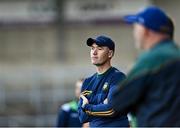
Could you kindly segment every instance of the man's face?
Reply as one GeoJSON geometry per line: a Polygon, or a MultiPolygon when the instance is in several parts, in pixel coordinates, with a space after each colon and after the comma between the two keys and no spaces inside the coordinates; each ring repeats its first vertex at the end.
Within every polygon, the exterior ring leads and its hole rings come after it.
{"type": "Polygon", "coordinates": [[[98,46],[97,44],[93,43],[91,47],[91,52],[90,52],[92,65],[93,64],[97,66],[100,66],[105,64],[106,62],[110,61],[110,60],[112,57],[112,50],[109,50],[109,48],[105,46],[98,46]]]}
{"type": "Polygon", "coordinates": [[[138,49],[142,49],[143,47],[144,40],[145,36],[145,28],[141,25],[139,24],[135,24],[133,25],[134,29],[133,33],[134,35],[135,43],[135,47],[138,49]]]}

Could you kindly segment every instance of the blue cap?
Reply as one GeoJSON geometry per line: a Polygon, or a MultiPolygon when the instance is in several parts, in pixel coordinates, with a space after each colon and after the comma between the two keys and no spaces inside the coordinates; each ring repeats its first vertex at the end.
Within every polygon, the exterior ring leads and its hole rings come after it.
{"type": "Polygon", "coordinates": [[[173,35],[174,31],[174,25],[172,21],[169,16],[167,16],[165,12],[159,8],[155,6],[151,6],[146,8],[145,9],[138,13],[134,15],[128,15],[124,17],[124,21],[126,21],[126,22],[131,24],[133,23],[137,23],[142,25],[149,29],[153,30],[154,31],[167,34],[172,35],[173,35]]]}
{"type": "Polygon", "coordinates": [[[87,43],[88,46],[92,46],[93,43],[95,43],[99,46],[107,46],[109,49],[114,51],[115,49],[115,44],[109,37],[101,35],[102,36],[98,36],[96,39],[90,38],[88,38],[86,43],[87,43]]]}

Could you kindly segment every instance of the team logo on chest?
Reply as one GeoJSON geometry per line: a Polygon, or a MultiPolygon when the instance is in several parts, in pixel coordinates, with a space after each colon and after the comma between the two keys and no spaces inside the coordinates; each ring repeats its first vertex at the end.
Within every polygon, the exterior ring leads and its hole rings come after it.
{"type": "Polygon", "coordinates": [[[109,90],[108,89],[108,84],[109,86],[108,82],[105,82],[104,86],[103,84],[103,91],[109,90]]]}

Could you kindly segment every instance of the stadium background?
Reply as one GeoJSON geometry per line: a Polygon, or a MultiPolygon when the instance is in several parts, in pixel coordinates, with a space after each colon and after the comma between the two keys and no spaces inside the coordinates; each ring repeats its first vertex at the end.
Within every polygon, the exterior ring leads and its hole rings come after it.
{"type": "Polygon", "coordinates": [[[112,38],[116,43],[116,53],[113,59],[113,64],[124,72],[127,73],[133,64],[139,52],[134,47],[132,35],[132,27],[123,23],[121,19],[123,15],[130,13],[134,13],[139,10],[139,9],[149,5],[157,5],[167,11],[170,16],[174,19],[176,27],[175,34],[175,39],[180,45],[180,24],[180,15],[179,0],[135,0],[137,1],[129,0],[0,0],[0,126],[55,126],[55,123],[57,115],[58,107],[67,101],[71,100],[74,96],[74,83],[78,78],[85,77],[95,72],[94,66],[91,65],[89,55],[89,49],[85,44],[87,38],[101,34],[105,34],[112,37],[112,38]]]}

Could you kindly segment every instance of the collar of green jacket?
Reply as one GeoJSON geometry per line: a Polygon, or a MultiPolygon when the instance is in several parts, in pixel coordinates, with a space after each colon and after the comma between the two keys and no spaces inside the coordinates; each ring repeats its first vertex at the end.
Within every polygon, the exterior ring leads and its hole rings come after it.
{"type": "Polygon", "coordinates": [[[142,75],[144,75],[152,71],[160,69],[165,65],[174,61],[178,59],[180,59],[180,50],[178,46],[176,45],[174,41],[170,40],[164,40],[160,42],[155,46],[148,51],[142,53],[138,58],[136,63],[132,69],[129,73],[127,79],[127,81],[129,81],[133,79],[142,75]]]}

